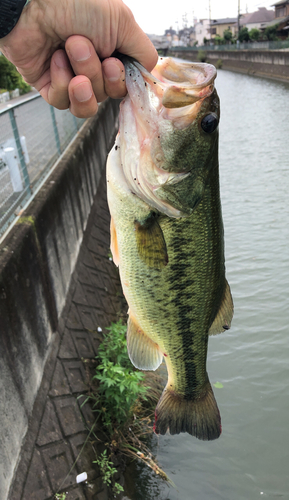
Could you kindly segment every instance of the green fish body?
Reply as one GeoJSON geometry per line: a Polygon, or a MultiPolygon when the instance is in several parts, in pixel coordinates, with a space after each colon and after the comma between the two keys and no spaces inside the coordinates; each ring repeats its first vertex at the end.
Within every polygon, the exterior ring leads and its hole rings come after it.
{"type": "Polygon", "coordinates": [[[215,70],[211,65],[173,62],[170,58],[161,60],[151,75],[136,62],[129,61],[125,63],[128,94],[121,106],[119,135],[108,159],[107,169],[108,199],[111,215],[111,247],[114,260],[119,267],[123,291],[129,306],[127,340],[130,359],[138,369],[154,371],[165,358],[168,372],[168,381],[156,409],[155,432],[161,434],[187,432],[200,439],[209,440],[219,437],[221,430],[221,420],[206,369],[208,336],[229,329],[233,313],[233,305],[229,286],[225,277],[223,226],[219,190],[218,155],[218,139],[219,101],[213,85],[215,70]]]}

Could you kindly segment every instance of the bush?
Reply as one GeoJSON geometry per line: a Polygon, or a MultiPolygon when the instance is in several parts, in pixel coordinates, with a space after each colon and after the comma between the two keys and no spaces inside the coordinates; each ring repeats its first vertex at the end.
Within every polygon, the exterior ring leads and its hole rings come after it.
{"type": "Polygon", "coordinates": [[[221,69],[222,67],[222,59],[219,58],[216,63],[216,65],[215,63],[216,69],[221,69]]]}
{"type": "Polygon", "coordinates": [[[267,26],[269,27],[265,28],[264,33],[265,39],[269,40],[270,41],[274,41],[278,40],[277,33],[277,31],[278,25],[274,25],[272,26],[267,26]]]}
{"type": "Polygon", "coordinates": [[[108,332],[105,337],[103,342],[99,347],[97,359],[100,363],[96,368],[96,372],[93,378],[99,380],[99,387],[98,391],[102,413],[103,422],[110,433],[113,432],[115,423],[120,426],[126,422],[131,416],[133,406],[139,396],[145,397],[148,387],[144,387],[141,383],[144,378],[144,373],[135,370],[128,357],[126,342],[126,326],[120,321],[107,328],[108,332]]]}
{"type": "Polygon", "coordinates": [[[242,27],[244,28],[241,28],[238,35],[238,39],[241,43],[244,42],[248,42],[250,38],[248,28],[246,27],[242,27]]]}
{"type": "Polygon", "coordinates": [[[249,36],[252,41],[258,41],[260,39],[261,35],[261,31],[256,28],[254,28],[249,31],[249,36]]]}
{"type": "Polygon", "coordinates": [[[14,89],[19,88],[22,95],[23,94],[29,92],[31,88],[23,79],[17,70],[15,66],[2,55],[0,57],[0,88],[5,89],[8,91],[16,90],[14,89]]]}
{"type": "Polygon", "coordinates": [[[198,61],[202,62],[206,62],[207,58],[207,55],[205,51],[201,50],[199,50],[197,56],[198,61]]]}

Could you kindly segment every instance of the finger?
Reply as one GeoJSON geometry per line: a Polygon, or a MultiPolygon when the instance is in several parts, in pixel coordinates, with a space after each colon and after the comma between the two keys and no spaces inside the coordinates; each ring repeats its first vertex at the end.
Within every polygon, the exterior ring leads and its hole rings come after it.
{"type": "Polygon", "coordinates": [[[70,81],[74,75],[67,57],[64,50],[57,50],[52,57],[49,70],[48,68],[38,81],[34,83],[34,87],[38,90],[44,99],[50,104],[59,109],[67,109],[69,106],[69,101],[68,86],[70,81]]]}
{"type": "Polygon", "coordinates": [[[69,93],[70,103],[70,110],[72,114],[80,118],[87,118],[95,115],[98,109],[97,101],[93,91],[91,83],[89,79],[86,76],[80,75],[75,77],[70,81],[68,89],[69,93]]]}
{"type": "Polygon", "coordinates": [[[74,76],[72,69],[67,56],[64,50],[57,50],[53,55],[51,59],[50,72],[51,79],[51,83],[48,92],[48,102],[55,107],[59,109],[67,109],[69,106],[69,98],[68,87],[71,80],[74,76]]]}
{"type": "Polygon", "coordinates": [[[123,7],[119,21],[117,45],[116,46],[118,51],[133,57],[149,71],[151,71],[157,63],[158,59],[158,55],[156,50],[152,43],[145,33],[144,33],[136,22],[132,13],[128,7],[123,4],[123,7]]]}
{"type": "Polygon", "coordinates": [[[72,67],[76,75],[84,75],[91,81],[92,87],[97,101],[100,102],[106,99],[107,95],[105,92],[101,64],[97,54],[90,40],[82,36],[75,35],[68,38],[66,42],[65,47],[68,56],[72,67]]]}
{"type": "Polygon", "coordinates": [[[102,70],[104,81],[104,85],[105,91],[107,95],[113,98],[121,98],[125,96],[127,92],[125,81],[125,72],[124,67],[120,60],[115,58],[106,58],[102,63],[102,70]]]}

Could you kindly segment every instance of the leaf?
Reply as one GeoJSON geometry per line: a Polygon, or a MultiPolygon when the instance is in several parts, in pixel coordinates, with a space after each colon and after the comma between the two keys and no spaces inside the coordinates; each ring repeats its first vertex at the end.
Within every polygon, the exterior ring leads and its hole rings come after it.
{"type": "Polygon", "coordinates": [[[214,387],[220,389],[224,387],[222,383],[217,381],[217,382],[213,384],[214,387]]]}

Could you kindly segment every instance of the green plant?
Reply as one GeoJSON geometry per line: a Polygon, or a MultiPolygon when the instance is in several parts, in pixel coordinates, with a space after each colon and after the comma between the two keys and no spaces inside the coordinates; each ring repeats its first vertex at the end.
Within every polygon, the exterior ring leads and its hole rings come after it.
{"type": "Polygon", "coordinates": [[[62,493],[56,493],[55,495],[55,499],[58,500],[66,500],[66,493],[64,492],[62,493]]]}
{"type": "Polygon", "coordinates": [[[216,69],[221,69],[222,67],[222,59],[219,58],[216,63],[216,65],[215,63],[216,69]]]}
{"type": "Polygon", "coordinates": [[[97,359],[99,362],[93,379],[97,379],[99,383],[97,403],[101,409],[103,422],[111,434],[115,425],[121,426],[131,417],[133,406],[140,395],[145,399],[145,395],[148,389],[141,384],[144,378],[144,373],[135,371],[128,357],[126,342],[126,327],[120,322],[112,324],[107,330],[108,331],[103,342],[99,347],[97,359]]]}
{"type": "Polygon", "coordinates": [[[198,61],[202,62],[206,62],[207,56],[206,52],[202,50],[199,50],[197,56],[198,61]]]}
{"type": "Polygon", "coordinates": [[[225,31],[224,29],[223,37],[226,43],[231,42],[233,37],[233,35],[231,31],[232,30],[227,29],[225,31]]]}
{"type": "Polygon", "coordinates": [[[252,28],[249,32],[249,36],[252,41],[258,41],[261,37],[261,32],[260,30],[256,28],[252,28]]]}
{"type": "Polygon", "coordinates": [[[124,491],[122,486],[118,483],[113,481],[113,477],[117,470],[114,466],[113,462],[111,462],[107,456],[107,450],[105,450],[100,456],[99,458],[92,463],[96,463],[99,466],[101,475],[103,480],[103,483],[107,485],[108,487],[112,487],[112,491],[114,494],[118,494],[123,491],[124,491]]]}
{"type": "Polygon", "coordinates": [[[270,41],[274,41],[278,40],[277,32],[278,26],[276,23],[275,25],[266,27],[264,31],[265,40],[266,39],[270,41]]]}
{"type": "Polygon", "coordinates": [[[19,88],[22,94],[30,91],[31,87],[24,81],[22,77],[17,70],[15,66],[2,55],[0,55],[0,88],[6,89],[9,91],[19,88]]]}
{"type": "Polygon", "coordinates": [[[249,36],[249,32],[247,27],[242,27],[239,32],[238,36],[238,40],[242,43],[243,42],[248,42],[250,38],[249,36]]]}

